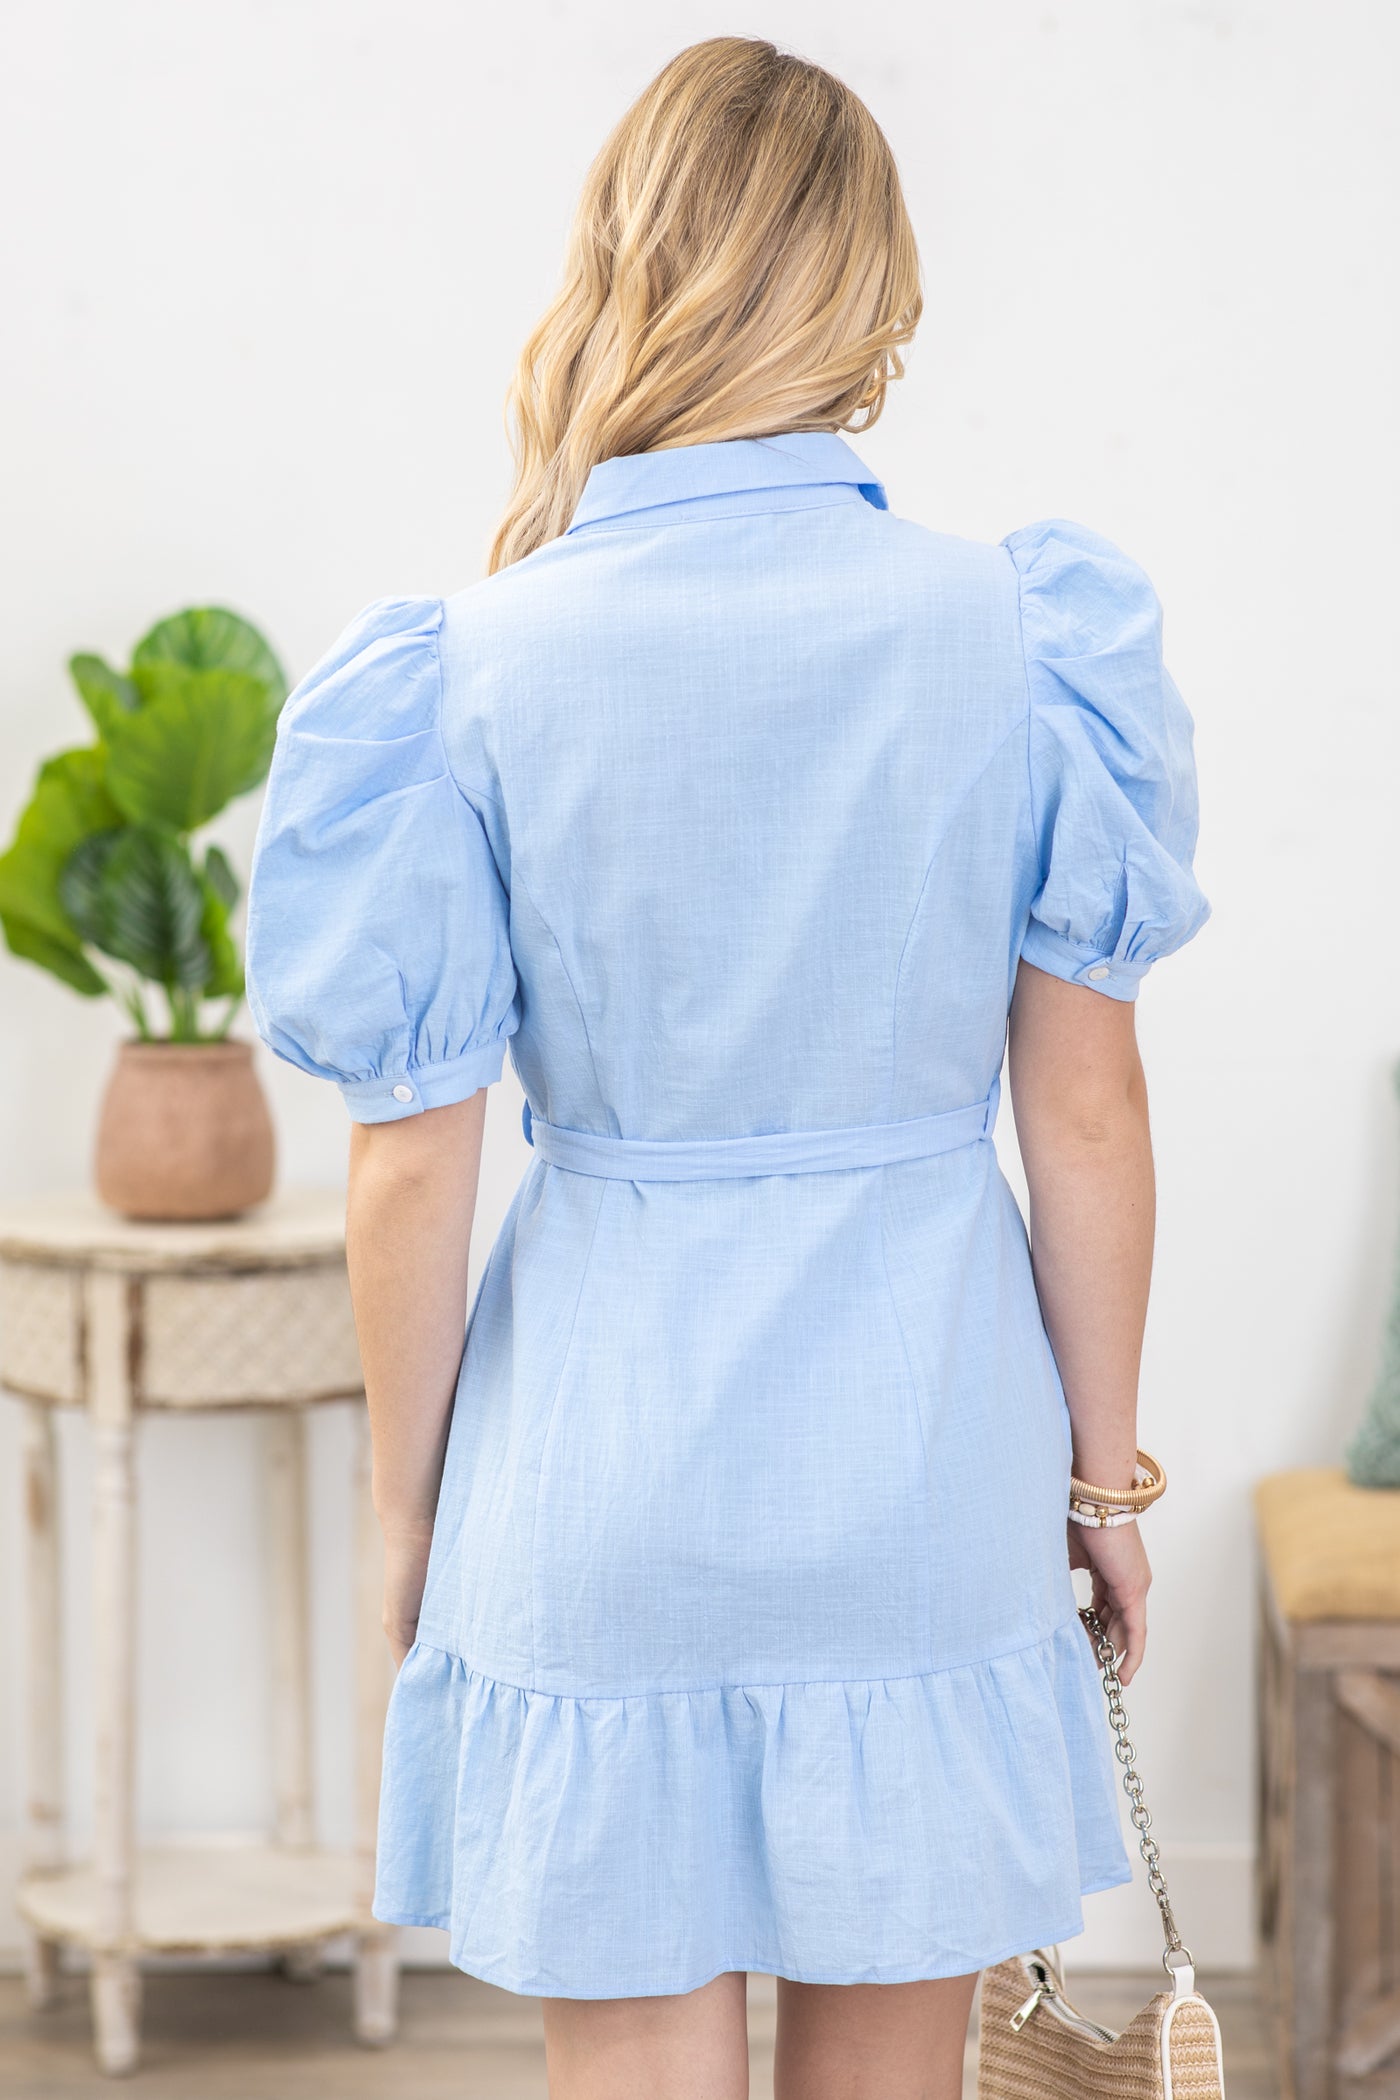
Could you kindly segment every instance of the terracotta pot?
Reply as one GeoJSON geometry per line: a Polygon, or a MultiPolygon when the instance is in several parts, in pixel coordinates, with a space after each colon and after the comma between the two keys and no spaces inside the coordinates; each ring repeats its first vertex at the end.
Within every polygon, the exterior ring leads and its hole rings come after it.
{"type": "Polygon", "coordinates": [[[253,1066],[251,1042],[188,1043],[124,1041],[102,1103],[96,1141],[95,1182],[101,1200],[126,1216],[145,1219],[182,1220],[226,1218],[242,1211],[269,1195],[274,1180],[275,1138],[267,1103],[253,1066]]]}

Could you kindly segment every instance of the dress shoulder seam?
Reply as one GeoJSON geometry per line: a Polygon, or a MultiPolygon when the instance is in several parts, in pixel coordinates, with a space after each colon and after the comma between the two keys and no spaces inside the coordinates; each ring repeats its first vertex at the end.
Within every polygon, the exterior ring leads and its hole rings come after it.
{"type": "Polygon", "coordinates": [[[500,796],[478,785],[464,782],[455,771],[450,758],[443,729],[443,717],[445,681],[440,643],[442,622],[440,618],[433,629],[432,638],[436,679],[436,698],[434,712],[434,729],[438,741],[445,776],[461,799],[470,803],[473,799],[485,801],[499,808],[505,808],[500,796]]]}
{"type": "Polygon", "coordinates": [[[1008,559],[1011,563],[1016,585],[1016,611],[1019,658],[1021,666],[1025,707],[1025,761],[1027,806],[1033,843],[1035,836],[1034,773],[1032,754],[1032,738],[1034,699],[1024,620],[1024,573],[1010,548],[1003,542],[1008,559]]]}
{"type": "MultiPolygon", "coordinates": [[[[906,926],[895,971],[891,1005],[888,1100],[893,1101],[898,1082],[899,1028],[899,1006],[906,960],[937,865],[947,843],[949,833],[957,816],[1006,748],[1017,734],[1020,723],[1014,722],[997,740],[972,779],[967,782],[956,803],[950,808],[924,869],[912,912],[906,926]]],[[[1027,770],[1029,775],[1029,736],[1026,732],[1027,770]]]]}

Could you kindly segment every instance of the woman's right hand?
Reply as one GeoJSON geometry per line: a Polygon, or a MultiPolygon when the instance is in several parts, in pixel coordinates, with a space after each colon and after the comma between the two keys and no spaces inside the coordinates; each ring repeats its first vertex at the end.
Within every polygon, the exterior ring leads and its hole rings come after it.
{"type": "Polygon", "coordinates": [[[1070,1567],[1090,1570],[1093,1603],[1119,1658],[1117,1669],[1123,1685],[1130,1683],[1143,1657],[1146,1639],[1146,1599],[1152,1576],[1138,1522],[1120,1526],[1088,1527],[1068,1521],[1070,1567]]]}

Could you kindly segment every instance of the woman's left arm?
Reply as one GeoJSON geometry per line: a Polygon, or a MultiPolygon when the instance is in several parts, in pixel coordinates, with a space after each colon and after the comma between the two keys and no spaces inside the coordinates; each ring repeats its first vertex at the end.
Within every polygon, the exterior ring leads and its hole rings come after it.
{"type": "Polygon", "coordinates": [[[371,1428],[373,1501],[386,1543],[383,1626],[398,1666],[415,1639],[453,1401],[465,1340],[470,1236],[475,1208],[487,1093],[484,1087],[466,1100],[395,1121],[352,1125],[347,1206],[347,1263],[371,1428]]]}

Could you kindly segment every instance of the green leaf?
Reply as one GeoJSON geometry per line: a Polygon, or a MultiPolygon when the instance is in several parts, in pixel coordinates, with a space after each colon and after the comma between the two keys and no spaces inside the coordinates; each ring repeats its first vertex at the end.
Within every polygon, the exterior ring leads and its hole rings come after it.
{"type": "Polygon", "coordinates": [[[95,946],[134,968],[141,976],[169,987],[200,989],[209,977],[212,957],[201,932],[207,893],[183,845],[164,831],[144,826],[129,826],[90,837],[76,848],[60,881],[64,904],[95,946]]]}
{"type": "Polygon", "coordinates": [[[221,899],[230,912],[236,904],[240,894],[240,884],[223,850],[216,844],[211,843],[206,850],[202,873],[205,881],[221,899]]]}
{"type": "Polygon", "coordinates": [[[106,753],[100,745],[61,752],[41,766],[31,800],[21,816],[11,847],[0,858],[0,907],[10,948],[52,969],[54,963],[38,950],[38,935],[71,954],[79,952],[79,942],[59,896],[59,877],[72,850],[86,836],[120,823],[121,814],[104,785],[106,753]],[[30,927],[35,938],[27,950],[16,948],[13,929],[19,924],[30,927]]]}
{"type": "Polygon", "coordinates": [[[204,906],[200,929],[202,938],[211,958],[209,973],[202,987],[204,995],[210,998],[241,997],[244,990],[244,975],[237,948],[230,930],[230,904],[206,877],[202,878],[204,893],[204,906]]]}
{"type": "Polygon", "coordinates": [[[36,963],[85,996],[99,996],[107,992],[109,986],[86,959],[79,945],[63,943],[25,921],[0,913],[0,924],[10,951],[18,957],[36,963]]]}
{"type": "Polygon", "coordinates": [[[238,615],[221,607],[190,608],[155,625],[135,648],[132,667],[168,661],[192,670],[224,670],[256,677],[267,686],[272,701],[279,706],[287,691],[287,681],[279,663],[262,633],[238,615]]]}
{"type": "Polygon", "coordinates": [[[140,706],[140,695],[132,681],[113,670],[102,658],[92,654],[80,653],[70,658],[68,667],[84,703],[100,735],[106,736],[111,725],[140,706]]]}
{"type": "Polygon", "coordinates": [[[117,843],[128,828],[120,824],[91,835],[79,843],[70,854],[60,874],[59,896],[67,917],[83,942],[106,950],[108,946],[108,919],[104,881],[107,864],[117,843]]]}
{"type": "Polygon", "coordinates": [[[266,775],[275,742],[277,708],[264,681],[251,675],[227,670],[190,670],[171,660],[149,660],[133,667],[133,677],[145,704],[114,727],[109,740],[107,779],[112,797],[130,821],[189,833],[211,819],[233,798],[256,787],[266,775]]]}

